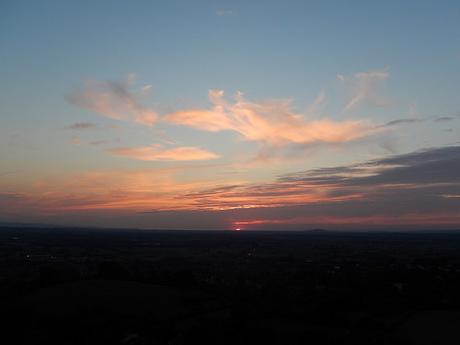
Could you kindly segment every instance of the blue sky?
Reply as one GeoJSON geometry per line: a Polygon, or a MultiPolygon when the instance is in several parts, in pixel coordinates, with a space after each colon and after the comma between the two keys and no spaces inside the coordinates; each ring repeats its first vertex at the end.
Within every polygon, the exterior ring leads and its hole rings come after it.
{"type": "MultiPolygon", "coordinates": [[[[225,185],[269,183],[284,174],[327,167],[349,165],[396,155],[459,144],[460,104],[457,85],[460,77],[460,4],[455,1],[323,1],[131,1],[2,1],[0,5],[0,135],[2,170],[0,192],[24,198],[27,205],[40,196],[48,198],[51,188],[58,204],[66,185],[48,187],[57,176],[64,180],[110,171],[136,174],[140,171],[176,169],[175,181],[169,181],[165,193],[171,196],[225,185]],[[217,129],[204,122],[203,115],[214,109],[208,97],[208,90],[223,90],[225,102],[232,104],[234,93],[241,91],[250,106],[241,111],[263,110],[255,120],[270,116],[269,127],[256,133],[255,128],[236,127],[233,116],[239,106],[229,105],[225,110],[233,125],[220,123],[217,129]],[[113,109],[120,105],[116,90],[128,94],[137,111],[153,113],[160,119],[146,125],[132,118],[114,118],[113,109]],[[286,119],[281,120],[265,104],[284,100],[291,101],[286,119]],[[317,136],[318,129],[311,130],[313,121],[333,120],[334,139],[326,132],[317,136]],[[95,98],[110,93],[112,106],[97,110],[95,98]],[[177,112],[200,110],[191,124],[177,112]],[[300,132],[284,124],[301,116],[300,132]],[[84,129],[71,128],[76,123],[92,124],[84,129]],[[276,137],[283,130],[292,134],[288,137],[276,137]],[[311,135],[317,139],[299,139],[299,135],[311,135]],[[97,83],[96,90],[87,84],[89,80],[97,83]],[[404,120],[394,125],[384,126],[393,120],[404,120]],[[339,135],[352,122],[354,127],[339,135]],[[190,162],[183,154],[191,154],[190,162]]],[[[24,206],[24,211],[7,211],[2,218],[12,221],[26,215],[32,220],[53,220],[52,212],[24,206]]],[[[87,198],[95,195],[105,200],[114,188],[111,184],[102,192],[88,182],[87,198]]],[[[215,227],[229,226],[216,220],[215,227]]],[[[241,209],[250,207],[241,200],[241,209]]],[[[125,192],[133,192],[130,184],[125,192]]]]}

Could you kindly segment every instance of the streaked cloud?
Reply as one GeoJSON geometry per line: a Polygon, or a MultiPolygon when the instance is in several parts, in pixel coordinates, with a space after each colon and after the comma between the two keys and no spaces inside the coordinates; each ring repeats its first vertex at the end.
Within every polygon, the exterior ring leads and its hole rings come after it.
{"type": "Polygon", "coordinates": [[[429,228],[435,227],[456,228],[460,223],[460,178],[458,174],[460,167],[460,145],[421,151],[350,165],[325,168],[283,175],[272,181],[256,183],[240,181],[198,179],[193,181],[179,180],[178,175],[185,167],[136,171],[98,171],[79,174],[72,177],[59,177],[36,182],[32,193],[3,193],[0,199],[6,206],[1,212],[12,214],[18,209],[38,214],[62,217],[66,214],[85,216],[89,214],[122,215],[156,221],[145,225],[153,228],[157,224],[172,228],[186,220],[207,219],[209,227],[223,227],[237,225],[248,228],[262,228],[294,229],[314,227],[343,228],[429,228]]]}
{"type": "Polygon", "coordinates": [[[338,194],[345,196],[360,192],[360,197],[337,202],[322,202],[284,207],[275,207],[266,212],[262,209],[252,212],[246,212],[233,225],[250,228],[296,228],[323,227],[335,229],[346,228],[350,229],[395,228],[457,228],[460,224],[460,178],[457,172],[460,167],[460,147],[436,148],[364,163],[356,165],[313,170],[281,177],[278,183],[290,183],[297,186],[315,186],[320,190],[324,185],[328,186],[328,195],[338,194]]]}
{"type": "Polygon", "coordinates": [[[97,125],[93,123],[89,122],[77,122],[75,123],[70,125],[64,128],[74,130],[80,130],[89,129],[97,127],[97,125]]]}
{"type": "Polygon", "coordinates": [[[388,105],[388,101],[378,93],[378,89],[381,83],[389,78],[389,72],[386,70],[374,70],[376,71],[359,72],[350,77],[347,77],[341,74],[337,74],[337,80],[345,84],[349,91],[350,95],[348,100],[343,109],[344,113],[360,105],[368,103],[378,106],[384,106],[388,105]]]}
{"type": "Polygon", "coordinates": [[[383,125],[383,127],[390,127],[403,124],[414,124],[424,122],[424,120],[423,119],[413,118],[405,118],[401,119],[398,119],[390,121],[383,125]]]}
{"type": "Polygon", "coordinates": [[[445,198],[460,198],[460,194],[442,194],[441,196],[445,198]]]}
{"type": "Polygon", "coordinates": [[[115,155],[123,156],[135,159],[149,161],[194,161],[215,159],[219,157],[217,154],[198,147],[180,147],[167,149],[160,145],[153,145],[142,147],[120,148],[112,149],[109,151],[115,155]]]}
{"type": "Polygon", "coordinates": [[[211,188],[217,181],[181,181],[176,176],[188,167],[181,165],[174,168],[157,168],[138,170],[129,169],[125,170],[110,170],[90,171],[66,176],[58,175],[36,180],[33,185],[26,188],[28,192],[18,193],[0,193],[0,205],[5,206],[0,209],[0,215],[7,213],[21,213],[27,211],[28,214],[39,216],[51,216],[91,211],[98,212],[106,212],[115,211],[119,214],[134,214],[145,211],[154,210],[161,212],[168,210],[178,211],[195,209],[194,200],[180,196],[197,190],[211,188]]]}
{"type": "Polygon", "coordinates": [[[455,117],[447,116],[439,116],[424,118],[420,118],[413,116],[414,117],[409,117],[398,119],[393,120],[386,123],[381,126],[382,127],[391,127],[399,125],[410,124],[417,124],[429,121],[431,121],[435,123],[442,123],[452,121],[457,119],[455,117]]]}
{"type": "Polygon", "coordinates": [[[446,122],[450,121],[455,120],[455,118],[450,116],[439,116],[434,119],[435,122],[446,122]]]}
{"type": "MultiPolygon", "coordinates": [[[[281,146],[292,143],[297,144],[326,143],[338,143],[351,141],[371,135],[378,131],[369,121],[361,120],[337,121],[327,119],[309,120],[291,110],[290,102],[283,100],[268,101],[259,103],[247,101],[240,92],[236,94],[234,102],[228,102],[224,97],[224,92],[220,90],[209,90],[209,97],[212,107],[208,109],[191,109],[178,111],[165,116],[163,120],[172,123],[210,132],[229,131],[237,132],[244,140],[260,142],[276,146],[281,146]]],[[[316,103],[322,102],[322,95],[316,103]]]]}
{"type": "Polygon", "coordinates": [[[289,174],[281,177],[281,180],[290,182],[299,181],[311,183],[333,183],[344,187],[347,186],[373,186],[382,184],[401,185],[412,185],[426,187],[436,184],[444,183],[457,185],[460,184],[460,175],[457,174],[460,168],[460,146],[449,146],[441,148],[436,148],[418,151],[412,153],[392,156],[377,160],[349,166],[345,166],[312,170],[301,173],[289,174]]]}
{"type": "Polygon", "coordinates": [[[133,76],[128,76],[124,81],[120,82],[90,80],[85,82],[83,87],[77,90],[67,97],[68,101],[73,104],[112,119],[134,121],[143,125],[152,126],[158,120],[158,115],[156,111],[141,104],[140,97],[150,90],[151,86],[144,86],[141,90],[136,92],[131,90],[134,78],[133,76]]]}
{"type": "Polygon", "coordinates": [[[105,140],[96,140],[88,142],[88,145],[93,146],[98,146],[106,144],[108,142],[105,140]]]}
{"type": "Polygon", "coordinates": [[[427,229],[431,226],[457,227],[460,222],[460,215],[456,213],[410,213],[406,214],[400,214],[396,216],[381,215],[365,216],[310,216],[303,216],[291,218],[279,219],[258,219],[234,222],[234,225],[244,227],[251,227],[282,226],[303,226],[307,228],[316,227],[333,227],[338,226],[352,228],[363,228],[363,225],[367,225],[367,229],[371,229],[376,227],[383,228],[387,227],[398,228],[412,226],[421,229],[427,229]]]}

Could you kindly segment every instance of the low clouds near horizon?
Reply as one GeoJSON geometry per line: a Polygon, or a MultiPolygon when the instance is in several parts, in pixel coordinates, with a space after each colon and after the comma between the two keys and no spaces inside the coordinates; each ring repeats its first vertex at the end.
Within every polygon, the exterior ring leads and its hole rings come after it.
{"type": "MultiPolygon", "coordinates": [[[[155,172],[93,173],[77,177],[72,181],[62,183],[62,188],[48,194],[47,201],[39,204],[49,212],[62,215],[83,212],[108,212],[125,214],[156,222],[143,224],[161,224],[169,228],[177,228],[176,218],[201,217],[212,219],[214,228],[224,228],[236,225],[247,228],[304,228],[319,226],[335,228],[410,227],[456,227],[460,220],[460,146],[440,147],[364,162],[358,164],[311,170],[283,175],[271,182],[259,183],[229,183],[213,181],[178,183],[167,170],[155,172]],[[79,187],[75,190],[75,182],[79,187]]],[[[11,196],[7,195],[9,205],[19,206],[23,203],[38,206],[34,196],[16,195],[12,203],[11,196]]]]}

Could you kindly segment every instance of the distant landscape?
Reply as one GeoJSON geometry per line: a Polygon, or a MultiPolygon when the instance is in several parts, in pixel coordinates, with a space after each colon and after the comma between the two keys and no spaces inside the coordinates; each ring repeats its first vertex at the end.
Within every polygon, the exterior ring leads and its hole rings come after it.
{"type": "Polygon", "coordinates": [[[2,227],[0,231],[0,269],[2,314],[6,317],[5,329],[13,344],[235,344],[306,344],[417,344],[454,343],[460,322],[460,233],[455,231],[442,233],[402,233],[331,232],[322,230],[287,232],[265,231],[189,231],[103,230],[91,229],[2,227]]]}

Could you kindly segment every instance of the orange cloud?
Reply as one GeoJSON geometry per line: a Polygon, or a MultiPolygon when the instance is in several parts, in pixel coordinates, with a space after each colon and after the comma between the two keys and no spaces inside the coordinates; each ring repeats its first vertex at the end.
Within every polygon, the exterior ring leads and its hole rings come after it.
{"type": "Polygon", "coordinates": [[[218,155],[198,147],[180,147],[169,149],[165,149],[160,145],[151,145],[153,146],[126,148],[119,148],[110,150],[114,155],[123,156],[135,159],[149,161],[187,161],[208,160],[218,158],[218,155]]]}
{"type": "Polygon", "coordinates": [[[49,176],[45,179],[37,181],[31,186],[20,185],[25,191],[20,193],[0,193],[0,206],[4,206],[1,213],[24,213],[42,215],[52,215],[64,212],[76,212],[88,210],[97,211],[115,210],[122,213],[133,214],[146,211],[184,210],[195,209],[194,200],[183,198],[183,194],[191,193],[201,189],[210,188],[216,182],[196,181],[188,182],[178,181],[174,175],[182,171],[182,166],[177,168],[116,171],[95,171],[82,173],[71,176],[49,176]]]}
{"type": "Polygon", "coordinates": [[[289,182],[273,182],[275,183],[255,184],[227,185],[207,190],[203,190],[183,195],[182,198],[194,200],[195,209],[208,210],[224,210],[258,208],[269,208],[302,205],[323,202],[331,202],[331,203],[364,198],[361,194],[353,191],[342,195],[333,195],[336,188],[332,185],[293,184],[289,182]]]}
{"type": "Polygon", "coordinates": [[[322,142],[327,143],[337,143],[355,140],[375,133],[377,129],[370,122],[362,120],[346,121],[335,121],[326,119],[320,120],[307,120],[302,116],[293,112],[290,108],[290,101],[273,101],[261,103],[257,103],[246,101],[239,92],[234,103],[230,103],[225,100],[223,91],[211,90],[209,94],[209,99],[213,105],[212,109],[198,109],[182,110],[166,115],[163,120],[172,123],[183,125],[202,130],[214,132],[229,130],[237,132],[246,140],[263,142],[271,145],[282,146],[290,143],[301,144],[306,144],[322,142]]]}

